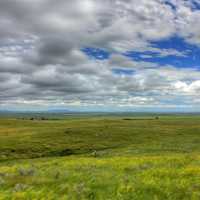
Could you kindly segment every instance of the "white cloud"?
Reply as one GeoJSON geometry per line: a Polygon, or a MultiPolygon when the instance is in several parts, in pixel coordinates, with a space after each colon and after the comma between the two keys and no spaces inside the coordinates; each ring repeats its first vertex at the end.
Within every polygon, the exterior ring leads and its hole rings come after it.
{"type": "Polygon", "coordinates": [[[151,41],[158,41],[175,35],[183,37],[187,41],[196,45],[200,45],[199,26],[200,11],[193,9],[193,2],[188,3],[182,0],[169,0],[176,7],[176,11],[161,0],[117,0],[107,0],[103,1],[93,0],[75,0],[71,1],[61,0],[57,2],[50,0],[39,1],[33,0],[0,0],[0,7],[0,78],[1,82],[0,91],[0,105],[8,105],[48,105],[85,106],[94,105],[133,106],[163,105],[164,99],[169,98],[176,104],[176,99],[181,95],[185,95],[185,103],[189,98],[196,98],[199,88],[200,72],[195,69],[179,69],[168,65],[162,66],[158,64],[134,60],[121,54],[131,50],[140,52],[143,58],[147,57],[146,51],[150,51],[158,57],[174,56],[181,57],[188,57],[187,49],[180,52],[174,49],[166,49],[152,46],[151,41]],[[79,49],[90,47],[101,48],[112,53],[108,60],[100,60],[90,59],[79,49]],[[127,76],[111,72],[115,68],[132,69],[134,73],[127,76]]]}

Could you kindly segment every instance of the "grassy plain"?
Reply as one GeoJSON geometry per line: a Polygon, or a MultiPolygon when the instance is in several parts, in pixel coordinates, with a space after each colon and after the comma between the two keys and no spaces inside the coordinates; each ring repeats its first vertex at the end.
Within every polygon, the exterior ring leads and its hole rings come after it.
{"type": "Polygon", "coordinates": [[[158,120],[153,116],[123,116],[82,116],[74,117],[70,116],[58,119],[54,118],[46,120],[35,119],[31,120],[27,117],[23,119],[19,118],[4,117],[0,118],[0,200],[7,199],[77,199],[118,200],[135,199],[139,200],[148,199],[200,199],[200,117],[197,115],[166,115],[160,116],[158,120]]]}

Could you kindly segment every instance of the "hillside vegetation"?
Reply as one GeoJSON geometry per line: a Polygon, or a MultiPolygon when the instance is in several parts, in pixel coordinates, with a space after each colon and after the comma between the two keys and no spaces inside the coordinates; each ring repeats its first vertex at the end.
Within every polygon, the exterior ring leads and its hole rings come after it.
{"type": "Polygon", "coordinates": [[[200,117],[196,116],[162,116],[158,118],[152,117],[126,117],[106,116],[108,117],[68,117],[57,120],[53,119],[35,119],[31,120],[28,118],[23,119],[5,118],[0,118],[0,199],[70,199],[97,199],[101,200],[108,199],[136,199],[140,200],[147,199],[200,199],[200,117]]]}

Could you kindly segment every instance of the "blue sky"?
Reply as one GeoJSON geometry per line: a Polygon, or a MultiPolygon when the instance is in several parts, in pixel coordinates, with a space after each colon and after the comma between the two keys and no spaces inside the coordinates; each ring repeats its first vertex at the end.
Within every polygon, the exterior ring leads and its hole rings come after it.
{"type": "Polygon", "coordinates": [[[82,111],[174,111],[191,112],[200,110],[200,5],[200,0],[144,0],[140,1],[134,0],[116,0],[110,1],[86,0],[60,1],[55,4],[50,0],[42,2],[32,0],[26,1],[20,0],[13,2],[11,6],[7,0],[1,0],[0,5],[0,82],[0,110],[42,110],[55,108],[82,111]]]}
{"type": "MultiPolygon", "coordinates": [[[[163,50],[175,50],[181,54],[181,53],[184,55],[178,55],[174,54],[162,56],[159,52],[150,51],[142,51],[130,50],[126,52],[121,53],[121,55],[126,56],[130,58],[134,61],[141,61],[155,63],[162,66],[167,65],[171,65],[177,68],[192,68],[199,69],[200,67],[200,47],[196,45],[188,43],[183,38],[176,36],[172,36],[172,37],[157,41],[151,41],[150,44],[151,47],[154,47],[162,51],[163,50]]],[[[88,48],[83,48],[82,50],[90,59],[103,60],[109,59],[112,53],[103,49],[99,49],[91,47],[86,47],[88,48]]],[[[128,70],[122,69],[122,71],[120,71],[126,74],[130,71],[130,73],[134,72],[130,69],[128,70]]]]}
{"type": "Polygon", "coordinates": [[[163,57],[159,55],[159,53],[148,51],[143,52],[131,51],[125,53],[125,55],[135,60],[139,61],[143,61],[156,63],[160,65],[172,65],[177,68],[199,68],[200,62],[200,50],[199,46],[189,44],[182,38],[176,36],[169,38],[160,41],[152,42],[151,43],[152,46],[161,49],[173,49],[181,53],[186,54],[182,56],[173,55],[163,56],[163,57]]]}

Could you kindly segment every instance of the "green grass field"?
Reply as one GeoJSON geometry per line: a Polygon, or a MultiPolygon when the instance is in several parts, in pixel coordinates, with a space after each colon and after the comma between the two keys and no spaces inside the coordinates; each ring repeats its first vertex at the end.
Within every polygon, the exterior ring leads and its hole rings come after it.
{"type": "Polygon", "coordinates": [[[0,200],[7,199],[12,200],[16,199],[23,200],[41,199],[76,200],[82,199],[113,200],[125,200],[132,199],[143,200],[160,199],[164,200],[183,199],[200,199],[200,117],[189,115],[164,115],[157,119],[153,116],[147,116],[93,116],[67,117],[58,119],[40,120],[19,119],[4,117],[0,117],[0,200]]]}

